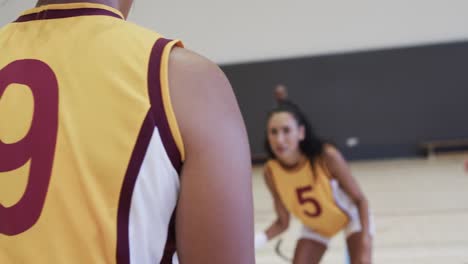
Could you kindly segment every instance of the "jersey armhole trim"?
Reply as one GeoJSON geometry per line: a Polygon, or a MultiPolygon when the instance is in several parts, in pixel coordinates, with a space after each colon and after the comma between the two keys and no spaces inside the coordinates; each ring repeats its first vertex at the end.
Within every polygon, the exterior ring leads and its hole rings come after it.
{"type": "Polygon", "coordinates": [[[152,115],[164,146],[166,152],[175,170],[179,173],[183,163],[184,157],[184,150],[181,137],[170,98],[168,83],[168,72],[169,54],[175,44],[182,45],[178,40],[171,40],[163,38],[158,38],[153,45],[149,60],[147,82],[148,80],[148,93],[150,101],[152,115]]]}
{"type": "Polygon", "coordinates": [[[175,46],[179,47],[183,47],[182,41],[177,40],[173,40],[166,45],[163,51],[161,62],[161,71],[160,75],[161,87],[162,98],[164,107],[168,121],[170,130],[173,138],[180,154],[182,163],[185,159],[185,150],[183,141],[174,110],[172,104],[169,86],[169,61],[170,53],[175,46]]]}

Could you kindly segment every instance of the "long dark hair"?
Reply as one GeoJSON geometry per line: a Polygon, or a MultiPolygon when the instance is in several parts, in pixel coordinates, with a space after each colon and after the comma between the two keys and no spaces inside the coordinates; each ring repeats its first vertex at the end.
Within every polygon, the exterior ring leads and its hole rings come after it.
{"type": "MultiPolygon", "coordinates": [[[[292,103],[288,102],[281,104],[269,112],[267,119],[267,123],[273,115],[277,113],[283,112],[290,113],[294,118],[298,124],[303,126],[305,130],[305,137],[299,144],[300,151],[308,158],[310,163],[313,168],[316,161],[322,154],[324,150],[325,141],[318,136],[315,132],[305,116],[298,106],[292,103]]],[[[276,159],[276,157],[270,146],[268,139],[268,131],[266,131],[265,149],[270,159],[276,159]]]]}

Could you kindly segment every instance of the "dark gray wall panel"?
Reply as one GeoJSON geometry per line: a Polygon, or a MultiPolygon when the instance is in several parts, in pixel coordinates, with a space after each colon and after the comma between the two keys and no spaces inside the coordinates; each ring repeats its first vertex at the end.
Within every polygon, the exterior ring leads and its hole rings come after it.
{"type": "Polygon", "coordinates": [[[418,144],[424,140],[468,138],[468,42],[447,44],[331,55],[234,65],[222,66],[233,86],[246,122],[253,155],[264,155],[263,144],[266,113],[273,107],[272,89],[278,82],[288,85],[291,100],[297,103],[308,116],[313,125],[321,135],[335,142],[349,159],[368,159],[419,155],[418,144]],[[359,137],[360,144],[353,148],[347,148],[345,144],[347,137],[359,137]]]}

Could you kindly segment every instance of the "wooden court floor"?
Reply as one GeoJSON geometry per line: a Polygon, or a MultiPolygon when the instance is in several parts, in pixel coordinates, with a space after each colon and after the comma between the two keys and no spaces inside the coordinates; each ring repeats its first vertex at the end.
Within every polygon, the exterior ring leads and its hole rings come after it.
{"type": "MultiPolygon", "coordinates": [[[[374,241],[374,264],[468,264],[468,175],[463,168],[463,161],[468,158],[467,152],[458,154],[440,155],[432,159],[409,159],[357,162],[350,163],[353,174],[358,180],[369,200],[376,224],[376,235],[374,241]]],[[[261,167],[255,167],[253,174],[253,181],[255,212],[255,231],[263,230],[273,221],[275,217],[270,196],[264,184],[261,167]]],[[[344,250],[345,246],[343,235],[339,234],[332,242],[321,263],[329,264],[343,264],[345,256],[344,250]]],[[[263,248],[256,251],[257,264],[275,264],[287,263],[276,255],[274,249],[276,239],[263,248]]],[[[293,221],[288,231],[283,236],[282,251],[292,257],[296,239],[300,228],[298,221],[293,221]]]]}

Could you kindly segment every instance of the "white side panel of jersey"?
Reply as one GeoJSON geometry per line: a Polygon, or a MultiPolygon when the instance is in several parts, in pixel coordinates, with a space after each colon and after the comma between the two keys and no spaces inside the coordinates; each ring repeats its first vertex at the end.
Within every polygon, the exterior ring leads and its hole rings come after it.
{"type": "Polygon", "coordinates": [[[159,263],[163,255],[167,237],[168,228],[171,217],[176,205],[179,191],[179,178],[177,172],[173,167],[171,162],[166,152],[157,128],[156,127],[153,134],[135,185],[132,198],[130,211],[129,228],[130,263],[139,264],[150,264],[159,263]]]}
{"type": "Polygon", "coordinates": [[[356,205],[354,203],[347,193],[341,189],[337,180],[333,179],[330,182],[332,190],[333,196],[337,205],[349,216],[352,216],[358,213],[356,205]]]}
{"type": "MultiPolygon", "coordinates": [[[[356,232],[360,232],[362,229],[360,216],[359,209],[346,192],[340,188],[339,183],[335,179],[331,179],[331,183],[333,194],[335,201],[340,208],[345,211],[345,212],[350,218],[350,222],[345,228],[345,236],[347,237],[352,234],[356,232]]],[[[373,217],[371,212],[369,210],[369,217],[370,215],[369,224],[369,232],[373,237],[375,233],[375,225],[373,217]]]]}

